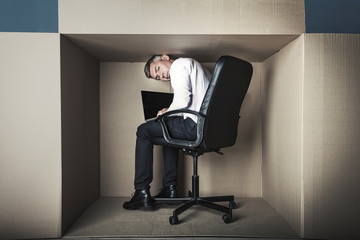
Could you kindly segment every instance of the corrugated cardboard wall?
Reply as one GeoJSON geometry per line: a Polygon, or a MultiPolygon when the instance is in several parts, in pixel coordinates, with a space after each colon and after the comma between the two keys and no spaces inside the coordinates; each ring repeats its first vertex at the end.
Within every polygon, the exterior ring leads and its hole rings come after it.
{"type": "Polygon", "coordinates": [[[63,36],[61,36],[61,91],[62,151],[62,229],[63,234],[84,210],[93,202],[99,198],[100,194],[100,116],[99,83],[100,63],[94,58],[63,36]]]}
{"type": "Polygon", "coordinates": [[[101,0],[59,0],[59,32],[63,33],[132,34],[180,34],[184,33],[191,34],[278,34],[305,33],[305,9],[303,0],[293,0],[289,2],[288,0],[201,0],[163,1],[133,0],[107,1],[108,5],[101,0]],[[157,18],[161,19],[161,24],[157,24],[157,18]]]}
{"type": "Polygon", "coordinates": [[[0,237],[5,239],[22,238],[48,238],[60,236],[61,202],[61,133],[60,82],[60,38],[59,34],[0,33],[0,107],[1,111],[0,124],[1,128],[0,141],[0,237]]]}
{"type": "Polygon", "coordinates": [[[359,219],[360,213],[359,201],[360,197],[360,114],[360,34],[305,34],[304,103],[304,232],[306,237],[325,238],[337,238],[352,237],[356,240],[360,235],[360,223],[359,219]]]}
{"type": "Polygon", "coordinates": [[[301,230],[301,189],[302,179],[301,175],[302,163],[302,95],[303,73],[303,36],[301,36],[282,49],[279,52],[262,63],[262,77],[261,81],[262,87],[261,99],[262,103],[262,125],[263,129],[262,144],[262,166],[263,198],[289,221],[290,225],[300,234],[301,230]]]}
{"type": "Polygon", "coordinates": [[[287,219],[300,236],[310,238],[349,238],[356,239],[359,235],[360,224],[357,219],[360,213],[358,202],[360,195],[359,179],[360,163],[359,159],[360,133],[360,111],[358,105],[360,101],[359,69],[360,53],[359,43],[360,35],[350,34],[304,34],[263,63],[262,93],[263,123],[263,164],[262,168],[263,184],[263,197],[278,211],[287,219]]]}

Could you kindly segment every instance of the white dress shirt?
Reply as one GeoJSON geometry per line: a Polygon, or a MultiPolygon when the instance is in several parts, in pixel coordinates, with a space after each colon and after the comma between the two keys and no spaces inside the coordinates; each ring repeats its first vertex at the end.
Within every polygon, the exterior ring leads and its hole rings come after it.
{"type": "MultiPolygon", "coordinates": [[[[199,111],[208,86],[211,79],[211,75],[209,71],[201,66],[200,63],[193,59],[189,58],[180,58],[175,60],[172,64],[170,69],[171,85],[174,91],[174,96],[173,101],[167,111],[174,110],[185,108],[196,111],[199,111]]],[[[191,114],[183,114],[185,120],[188,117],[192,118],[196,123],[197,117],[191,114]]]]}

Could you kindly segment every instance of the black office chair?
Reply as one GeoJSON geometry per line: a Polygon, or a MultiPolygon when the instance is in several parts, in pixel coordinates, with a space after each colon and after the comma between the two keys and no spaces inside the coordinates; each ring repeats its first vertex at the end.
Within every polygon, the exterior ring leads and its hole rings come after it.
{"type": "Polygon", "coordinates": [[[171,146],[180,148],[184,153],[193,156],[193,162],[192,190],[187,198],[155,198],[157,203],[184,203],[173,211],[173,215],[168,219],[171,225],[179,223],[178,215],[182,213],[194,205],[200,205],[225,213],[222,218],[225,224],[232,222],[232,209],[236,207],[233,196],[201,197],[199,195],[198,156],[202,155],[207,152],[216,152],[221,154],[220,149],[234,145],[236,141],[240,109],[244,98],[247,92],[253,72],[252,66],[249,62],[229,56],[222,56],[216,63],[212,79],[206,93],[199,112],[192,111],[187,109],[170,111],[158,117],[156,121],[160,121],[162,127],[164,138],[159,138],[154,140],[154,144],[171,146]],[[176,113],[190,113],[197,116],[197,139],[193,141],[189,141],[171,138],[165,123],[165,118],[176,113]],[[229,206],[226,207],[213,202],[229,202],[229,206]]]}

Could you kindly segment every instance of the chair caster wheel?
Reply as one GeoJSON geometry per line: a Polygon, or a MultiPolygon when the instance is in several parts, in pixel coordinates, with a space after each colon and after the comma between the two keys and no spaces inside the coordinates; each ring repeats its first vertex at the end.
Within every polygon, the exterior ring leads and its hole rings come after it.
{"type": "Polygon", "coordinates": [[[232,219],[232,218],[230,214],[227,214],[223,215],[222,219],[225,224],[231,223],[232,219]]]}
{"type": "Polygon", "coordinates": [[[169,219],[170,224],[173,225],[180,223],[179,222],[179,220],[177,216],[175,218],[174,216],[170,216],[169,219]]]}
{"type": "Polygon", "coordinates": [[[230,201],[229,204],[229,208],[234,209],[237,207],[236,203],[234,201],[230,201]]]}

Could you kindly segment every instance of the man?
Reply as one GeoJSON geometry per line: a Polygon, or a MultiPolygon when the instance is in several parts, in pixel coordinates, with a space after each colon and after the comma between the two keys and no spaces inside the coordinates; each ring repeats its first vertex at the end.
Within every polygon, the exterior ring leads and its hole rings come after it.
{"type": "MultiPolygon", "coordinates": [[[[185,108],[196,111],[199,111],[203,99],[209,84],[212,75],[195,60],[190,58],[181,58],[174,60],[167,55],[162,55],[156,55],[149,59],[145,66],[144,71],[147,77],[162,81],[170,81],[174,92],[174,97],[170,106],[159,111],[158,116],[168,111],[185,108]]],[[[135,178],[134,182],[135,192],[130,201],[126,201],[123,206],[126,209],[131,210],[138,209],[151,210],[155,207],[155,202],[150,193],[150,184],[153,178],[153,146],[152,139],[164,136],[159,122],[153,120],[142,124],[138,127],[137,132],[135,159],[135,178]]],[[[178,154],[178,149],[171,147],[163,146],[164,164],[163,189],[156,197],[176,197],[177,172],[178,154]]],[[[168,117],[165,121],[169,129],[170,135],[174,138],[190,140],[195,140],[197,136],[196,116],[189,114],[180,115],[168,117]]]]}

